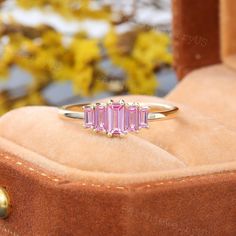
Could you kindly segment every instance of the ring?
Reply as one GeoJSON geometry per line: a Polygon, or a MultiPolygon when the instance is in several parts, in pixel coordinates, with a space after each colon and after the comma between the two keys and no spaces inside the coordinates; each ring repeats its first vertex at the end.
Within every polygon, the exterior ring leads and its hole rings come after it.
{"type": "Polygon", "coordinates": [[[175,117],[179,109],[178,107],[171,105],[164,104],[158,103],[132,103],[121,100],[118,103],[111,100],[107,103],[83,104],[74,104],[66,105],[60,108],[59,109],[59,114],[64,117],[68,118],[77,119],[84,119],[84,128],[90,128],[97,132],[101,132],[106,134],[110,137],[115,136],[122,136],[130,132],[136,132],[142,128],[149,128],[148,121],[171,119],[175,117]]]}

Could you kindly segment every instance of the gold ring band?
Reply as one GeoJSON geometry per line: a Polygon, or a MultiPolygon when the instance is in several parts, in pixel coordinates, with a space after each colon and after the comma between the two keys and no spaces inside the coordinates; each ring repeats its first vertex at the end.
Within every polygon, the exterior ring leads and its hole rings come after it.
{"type": "MultiPolygon", "coordinates": [[[[149,108],[148,119],[149,121],[156,120],[163,120],[175,118],[179,109],[179,108],[173,105],[158,103],[137,103],[142,107],[147,107],[149,108]]],[[[63,106],[59,109],[59,114],[65,117],[75,119],[84,119],[84,116],[83,107],[90,105],[97,106],[95,105],[105,104],[103,103],[97,103],[93,104],[85,103],[79,103],[75,104],[71,104],[63,106]]],[[[132,104],[130,103],[125,103],[128,104],[132,104]]]]}
{"type": "Polygon", "coordinates": [[[90,104],[86,103],[82,104],[73,104],[64,106],[59,109],[59,114],[65,117],[76,119],[84,119],[84,127],[93,129],[96,132],[101,132],[105,134],[109,137],[116,136],[122,136],[130,132],[137,132],[143,128],[149,128],[148,121],[159,120],[164,120],[174,118],[179,110],[176,106],[158,103],[127,103],[123,100],[116,102],[111,100],[107,103],[100,103],[90,104]]]}

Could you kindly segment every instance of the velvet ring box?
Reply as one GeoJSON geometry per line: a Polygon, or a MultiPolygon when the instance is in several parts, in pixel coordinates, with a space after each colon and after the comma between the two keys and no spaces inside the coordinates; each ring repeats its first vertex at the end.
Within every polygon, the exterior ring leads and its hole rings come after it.
{"type": "MultiPolygon", "coordinates": [[[[11,200],[11,212],[8,218],[0,220],[0,235],[56,235],[89,235],[136,235],[236,235],[236,124],[235,120],[236,110],[234,103],[236,96],[236,73],[232,59],[234,54],[229,27],[235,27],[232,23],[233,14],[232,9],[235,5],[233,1],[223,1],[220,7],[215,5],[217,1],[205,0],[204,2],[209,8],[220,12],[222,56],[224,63],[196,69],[192,72],[164,99],[141,96],[126,96],[125,101],[160,101],[166,103],[170,102],[180,107],[180,112],[177,118],[161,122],[153,122],[151,130],[143,130],[138,134],[130,134],[126,137],[109,139],[105,136],[94,134],[82,127],[82,121],[68,121],[58,118],[57,109],[48,107],[27,107],[14,110],[0,118],[0,186],[5,188],[11,200]],[[232,18],[227,18],[231,14],[232,18]]],[[[190,1],[189,11],[201,11],[204,4],[194,4],[198,1],[174,0],[174,26],[182,22],[182,28],[174,28],[174,38],[180,29],[194,35],[194,31],[208,24],[188,27],[187,25],[197,21],[190,21],[193,15],[186,14],[183,22],[183,10],[190,1]]],[[[177,70],[186,66],[186,61],[177,59],[185,58],[182,48],[185,42],[175,38],[175,55],[178,54],[176,61],[177,70]]],[[[194,69],[212,61],[204,58],[203,62],[194,64],[194,69]]]]}

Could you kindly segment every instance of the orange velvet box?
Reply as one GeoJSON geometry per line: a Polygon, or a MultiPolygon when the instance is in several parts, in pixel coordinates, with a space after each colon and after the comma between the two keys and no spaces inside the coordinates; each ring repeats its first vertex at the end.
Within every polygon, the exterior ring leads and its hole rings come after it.
{"type": "Polygon", "coordinates": [[[108,138],[103,135],[94,134],[82,128],[82,121],[66,121],[58,117],[57,108],[47,107],[26,107],[11,111],[0,118],[0,187],[5,189],[11,201],[11,207],[9,217],[0,220],[0,235],[49,236],[101,236],[180,235],[215,235],[236,236],[236,107],[234,103],[236,98],[236,52],[235,41],[236,35],[233,17],[236,10],[236,4],[231,0],[216,1],[173,0],[174,19],[173,40],[174,44],[175,66],[179,75],[185,77],[169,95],[163,99],[144,96],[126,96],[125,100],[161,102],[174,104],[181,108],[177,118],[161,122],[151,122],[151,129],[142,131],[138,134],[130,134],[123,138],[108,138]]]}

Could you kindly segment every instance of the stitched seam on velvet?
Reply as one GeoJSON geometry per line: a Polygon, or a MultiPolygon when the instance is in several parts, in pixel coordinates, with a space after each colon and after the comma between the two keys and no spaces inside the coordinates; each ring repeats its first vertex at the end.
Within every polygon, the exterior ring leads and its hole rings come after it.
{"type": "MultiPolygon", "coordinates": [[[[30,167],[32,166],[27,165],[22,162],[13,160],[12,159],[9,155],[1,153],[0,152],[0,157],[2,157],[7,160],[9,161],[13,161],[15,165],[19,166],[19,167],[27,169],[29,171],[34,172],[34,173],[43,177],[46,177],[50,180],[58,183],[61,179],[52,177],[43,172],[39,171],[34,168],[30,167]]],[[[105,187],[109,189],[111,188],[115,188],[121,190],[123,190],[128,189],[123,186],[114,186],[106,185],[105,187]]],[[[102,185],[96,184],[91,184],[83,183],[80,185],[84,186],[101,187],[102,187],[102,185]]]]}
{"type": "Polygon", "coordinates": [[[7,235],[17,236],[21,236],[15,232],[16,231],[11,230],[8,228],[2,225],[0,228],[1,231],[7,233],[9,234],[7,235]]]}
{"type": "Polygon", "coordinates": [[[16,165],[23,168],[29,170],[27,171],[34,172],[36,174],[42,176],[40,177],[45,177],[54,182],[58,182],[61,180],[58,178],[56,178],[52,176],[50,176],[44,172],[36,170],[36,169],[29,165],[27,165],[21,161],[17,161],[13,160],[9,155],[6,154],[5,156],[2,152],[0,155],[0,156],[7,160],[13,161],[15,165],[16,165]]]}
{"type": "MultiPolygon", "coordinates": [[[[27,165],[22,162],[17,161],[13,160],[12,159],[9,155],[1,153],[0,152],[0,157],[3,157],[4,159],[12,161],[17,165],[22,168],[24,168],[28,170],[29,171],[33,172],[42,177],[47,177],[47,179],[58,183],[60,180],[61,179],[50,176],[43,172],[37,170],[27,165]]],[[[211,177],[222,174],[223,173],[216,173],[211,175],[195,176],[191,178],[189,177],[185,179],[176,179],[173,181],[158,182],[150,184],[143,186],[135,187],[138,188],[150,188],[156,186],[160,186],[166,184],[172,184],[178,182],[189,182],[193,181],[196,177],[203,180],[207,178],[208,179],[211,177]]],[[[105,187],[109,189],[113,189],[124,190],[128,189],[130,187],[120,186],[106,185],[102,185],[90,183],[81,183],[81,186],[101,187],[105,187]]],[[[236,173],[235,171],[227,172],[226,170],[227,174],[234,175],[236,175],[236,173]]]]}
{"type": "MultiPolygon", "coordinates": [[[[173,181],[158,182],[153,184],[148,184],[145,186],[140,186],[143,188],[147,187],[148,188],[152,187],[153,186],[157,186],[165,184],[171,184],[174,182],[181,182],[194,181],[191,179],[196,177],[200,178],[204,178],[204,180],[206,176],[209,177],[214,176],[217,174],[221,174],[222,172],[216,173],[218,172],[215,173],[211,175],[207,174],[200,176],[202,175],[196,175],[193,177],[185,177],[188,179],[176,179],[173,181]]],[[[109,189],[112,188],[114,188],[122,190],[129,189],[129,187],[123,186],[106,185],[92,184],[83,183],[80,185],[85,186],[100,187],[104,186],[109,189]]],[[[43,172],[41,172],[29,167],[29,170],[32,171],[36,171],[36,173],[46,177],[53,180],[53,181],[58,182],[63,179],[57,178],[51,177],[45,173],[43,172]],[[53,179],[54,178],[54,180],[53,179]]],[[[234,171],[230,170],[232,171],[222,171],[224,172],[228,172],[230,174],[234,174],[234,171]]],[[[165,151],[171,154],[167,149],[163,148],[165,151]]],[[[2,151],[6,153],[8,152],[4,151],[2,151]]],[[[19,165],[23,163],[18,163],[19,165]]],[[[1,157],[3,155],[1,154],[0,154],[1,157]]],[[[8,155],[12,155],[12,156],[14,155],[10,154],[8,155]]],[[[18,145],[17,143],[14,144],[18,145]]],[[[152,143],[151,143],[151,144],[155,145],[152,143]]],[[[24,148],[23,145],[22,147],[24,148]]],[[[177,159],[179,160],[178,157],[177,159]]],[[[185,164],[184,161],[183,163],[185,164]]],[[[33,150],[32,152],[34,152],[33,150]]],[[[183,178],[185,178],[184,176],[183,178]]],[[[138,188],[140,188],[139,186],[138,188]]]]}

